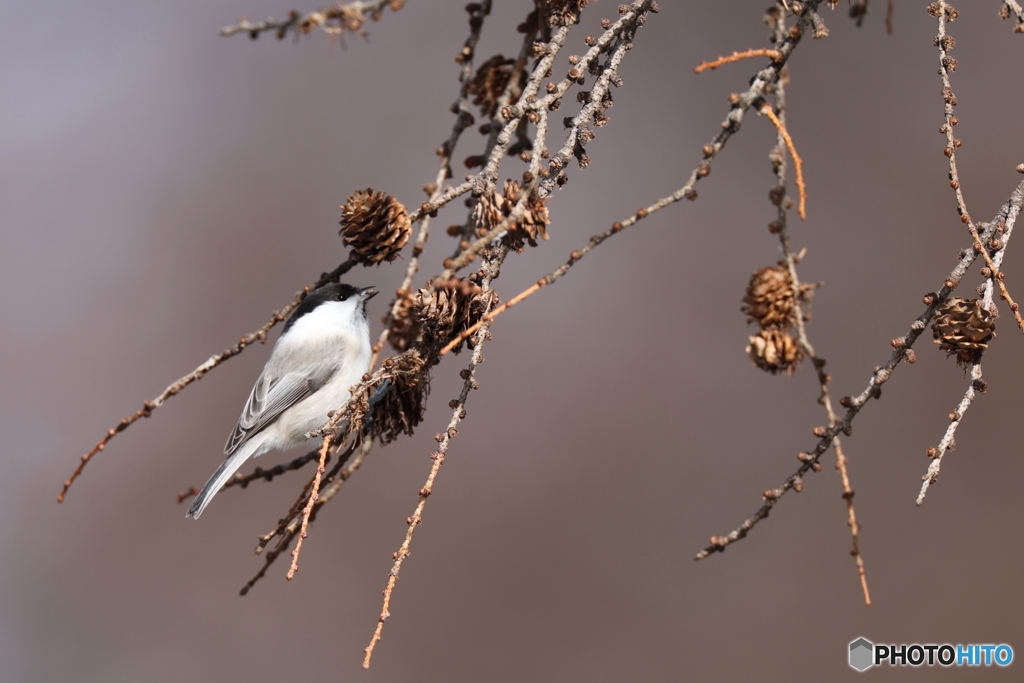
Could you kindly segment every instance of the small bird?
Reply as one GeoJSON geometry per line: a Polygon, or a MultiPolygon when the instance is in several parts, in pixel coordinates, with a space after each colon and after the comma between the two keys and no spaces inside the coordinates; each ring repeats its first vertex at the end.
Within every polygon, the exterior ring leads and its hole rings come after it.
{"type": "Polygon", "coordinates": [[[289,449],[306,441],[306,434],[321,427],[328,422],[327,412],[342,408],[350,397],[349,388],[358,383],[369,368],[371,348],[365,303],[378,293],[373,287],[358,289],[348,284],[332,283],[314,290],[300,304],[286,322],[279,338],[225,446],[226,459],[213,474],[193,501],[186,515],[196,520],[223,485],[247,459],[275,449],[289,449]]]}

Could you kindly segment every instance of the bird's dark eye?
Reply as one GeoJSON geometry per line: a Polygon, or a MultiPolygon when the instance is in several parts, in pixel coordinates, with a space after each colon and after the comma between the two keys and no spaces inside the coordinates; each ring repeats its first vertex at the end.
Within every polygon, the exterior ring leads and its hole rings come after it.
{"type": "Polygon", "coordinates": [[[339,302],[340,301],[344,301],[347,299],[347,295],[341,292],[339,292],[337,297],[339,302]]]}

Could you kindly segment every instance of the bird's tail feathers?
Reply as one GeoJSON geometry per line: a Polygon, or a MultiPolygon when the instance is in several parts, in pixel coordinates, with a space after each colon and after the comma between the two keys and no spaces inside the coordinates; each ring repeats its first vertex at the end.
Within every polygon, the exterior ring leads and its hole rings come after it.
{"type": "Polygon", "coordinates": [[[242,445],[223,462],[213,474],[193,501],[186,516],[197,520],[205,508],[224,484],[241,466],[248,458],[258,456],[263,452],[264,440],[264,435],[258,434],[242,445]]]}

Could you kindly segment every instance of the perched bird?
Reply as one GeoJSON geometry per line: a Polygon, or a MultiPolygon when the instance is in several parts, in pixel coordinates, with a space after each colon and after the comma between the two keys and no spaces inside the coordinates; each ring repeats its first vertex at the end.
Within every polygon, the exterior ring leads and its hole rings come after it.
{"type": "Polygon", "coordinates": [[[328,422],[327,412],[342,408],[350,396],[349,389],[360,381],[369,368],[371,353],[366,304],[377,292],[373,287],[358,289],[348,284],[330,283],[311,292],[288,319],[225,446],[227,458],[213,474],[193,501],[186,516],[197,519],[223,485],[247,459],[275,449],[288,449],[306,441],[306,434],[321,427],[328,422]]]}

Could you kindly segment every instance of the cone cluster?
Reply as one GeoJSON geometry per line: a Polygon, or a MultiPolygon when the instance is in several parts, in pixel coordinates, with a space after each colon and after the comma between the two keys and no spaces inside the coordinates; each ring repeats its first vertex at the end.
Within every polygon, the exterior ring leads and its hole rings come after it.
{"type": "Polygon", "coordinates": [[[742,310],[748,317],[748,322],[756,322],[761,329],[758,335],[750,337],[746,351],[752,362],[758,367],[773,374],[782,372],[790,375],[803,358],[803,352],[788,330],[796,323],[796,306],[798,297],[806,302],[812,288],[808,286],[795,287],[785,262],[779,262],[778,266],[761,268],[752,275],[744,296],[742,310]]]}
{"type": "MultiPolygon", "coordinates": [[[[381,381],[389,380],[391,385],[372,407],[372,433],[383,444],[389,443],[402,434],[412,434],[414,429],[423,419],[429,387],[429,368],[439,361],[438,351],[482,318],[488,307],[488,302],[498,300],[493,291],[484,291],[470,280],[458,278],[441,282],[420,290],[414,296],[410,291],[399,292],[391,322],[389,338],[400,354],[383,360],[381,381]]],[[[367,388],[361,398],[364,410],[371,410],[369,401],[381,386],[380,382],[367,388]]],[[[462,348],[460,344],[452,349],[457,352],[462,348]]],[[[465,341],[472,346],[474,340],[470,338],[465,341]]]]}
{"type": "MultiPolygon", "coordinates": [[[[527,199],[524,212],[514,224],[510,226],[506,235],[502,242],[518,252],[524,251],[526,242],[533,247],[537,247],[537,239],[549,240],[546,227],[550,222],[549,213],[542,199],[534,195],[527,199]]],[[[472,216],[479,233],[483,234],[497,226],[500,222],[510,215],[522,196],[522,189],[515,180],[505,180],[504,193],[495,192],[481,196],[474,208],[472,216]]]]}
{"type": "MultiPolygon", "coordinates": [[[[415,317],[421,329],[425,343],[438,349],[446,345],[467,329],[478,322],[485,313],[489,302],[497,300],[493,290],[485,292],[477,285],[465,279],[459,278],[439,283],[433,292],[428,289],[420,289],[415,304],[415,317]]],[[[453,349],[457,354],[461,349],[461,343],[453,349]]],[[[472,338],[465,340],[472,347],[472,338]]]]}
{"type": "Polygon", "coordinates": [[[411,234],[411,221],[405,207],[393,197],[369,188],[364,191],[357,191],[347,198],[347,203],[341,207],[341,235],[346,245],[352,247],[351,258],[365,265],[379,265],[382,261],[393,261],[407,242],[411,234]]]}
{"type": "Polygon", "coordinates": [[[978,300],[951,297],[937,309],[932,325],[934,341],[948,356],[956,355],[958,365],[966,366],[978,362],[989,341],[995,336],[994,325],[990,312],[984,308],[978,300]]]}

